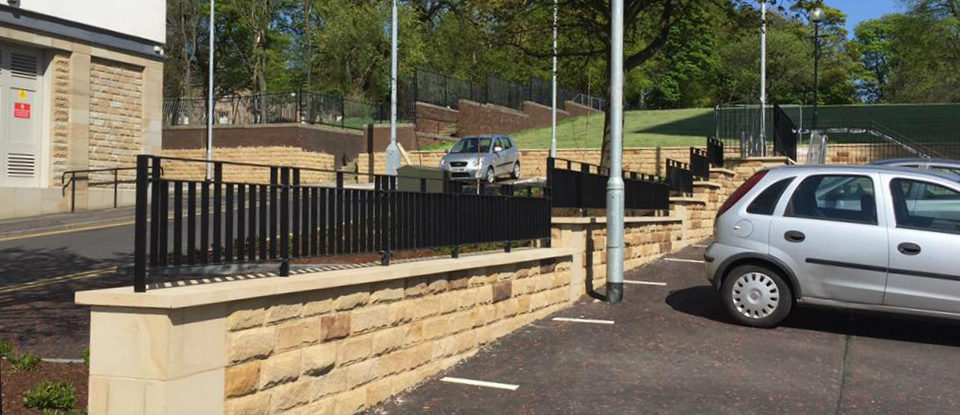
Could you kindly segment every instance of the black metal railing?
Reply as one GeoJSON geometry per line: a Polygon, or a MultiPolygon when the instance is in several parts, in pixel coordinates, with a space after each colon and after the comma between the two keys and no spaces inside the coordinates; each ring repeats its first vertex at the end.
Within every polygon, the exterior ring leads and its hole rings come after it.
{"type": "Polygon", "coordinates": [[[111,168],[76,170],[66,171],[61,174],[61,196],[66,196],[66,192],[68,187],[70,188],[70,212],[75,213],[77,184],[80,182],[86,182],[88,188],[102,186],[108,186],[112,187],[113,193],[113,208],[118,207],[118,195],[121,184],[130,183],[136,183],[134,178],[121,177],[120,171],[125,171],[134,172],[137,167],[118,167],[111,168]]]}
{"type": "MultiPolygon", "coordinates": [[[[207,166],[207,161],[142,155],[137,157],[134,286],[137,292],[145,291],[150,278],[186,268],[185,275],[209,265],[277,264],[280,276],[288,276],[290,259],[347,254],[379,253],[382,265],[389,265],[391,253],[400,250],[450,248],[456,257],[460,246],[504,242],[508,250],[513,242],[550,239],[550,199],[543,197],[398,190],[396,176],[364,175],[373,179],[366,187],[345,186],[345,177],[357,175],[341,171],[218,161],[212,162],[212,180],[194,179],[177,174],[186,165],[207,166]],[[250,178],[256,172],[265,179],[240,181],[230,177],[250,178]],[[161,168],[170,164],[166,174],[161,168]]],[[[420,190],[431,188],[425,179],[415,179],[421,182],[420,190]]],[[[456,188],[444,180],[444,190],[456,188]]]]}
{"type": "MultiPolygon", "coordinates": [[[[550,191],[552,208],[606,209],[606,188],[609,177],[608,171],[596,165],[563,159],[547,158],[547,187],[550,191]]],[[[663,179],[657,176],[641,174],[633,172],[624,172],[624,207],[627,209],[661,211],[669,211],[669,187],[663,179]]]]}
{"type": "Polygon", "coordinates": [[[676,194],[689,195],[693,195],[693,174],[688,165],[673,159],[667,159],[666,162],[667,179],[670,191],[676,194]]]}
{"type": "Polygon", "coordinates": [[[720,168],[724,166],[724,142],[716,137],[707,137],[707,156],[714,167],[720,168]]]}
{"type": "Polygon", "coordinates": [[[690,168],[692,176],[696,179],[703,180],[709,180],[710,172],[710,160],[705,150],[691,146],[690,151],[690,168]]]}

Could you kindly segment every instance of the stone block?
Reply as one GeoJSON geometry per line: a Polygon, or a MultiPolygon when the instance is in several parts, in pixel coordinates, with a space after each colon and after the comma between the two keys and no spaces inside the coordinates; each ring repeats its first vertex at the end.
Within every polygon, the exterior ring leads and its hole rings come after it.
{"type": "Polygon", "coordinates": [[[276,350],[280,352],[314,343],[318,341],[320,336],[320,317],[313,317],[288,322],[278,325],[276,331],[277,335],[276,350]]]}
{"type": "Polygon", "coordinates": [[[350,334],[351,326],[351,315],[348,313],[338,313],[340,314],[327,315],[321,316],[321,340],[326,341],[343,338],[350,334]]]}
{"type": "Polygon", "coordinates": [[[403,280],[394,280],[373,284],[371,287],[370,302],[373,304],[396,301],[402,299],[404,296],[405,285],[403,280]]]}
{"type": "Polygon", "coordinates": [[[292,303],[290,304],[280,304],[272,306],[267,310],[265,320],[266,324],[273,324],[301,316],[302,306],[300,303],[292,303]]]}
{"type": "Polygon", "coordinates": [[[348,339],[339,343],[337,354],[337,358],[338,364],[342,366],[348,364],[366,359],[371,356],[372,348],[372,336],[367,335],[348,339]]]}
{"type": "Polygon", "coordinates": [[[260,373],[260,361],[255,361],[229,367],[225,370],[225,397],[229,398],[243,396],[257,391],[259,385],[260,373]]]}
{"type": "Polygon", "coordinates": [[[351,414],[361,411],[366,403],[366,391],[362,389],[357,389],[337,395],[334,399],[334,413],[339,414],[351,414]]]}
{"type": "Polygon", "coordinates": [[[497,303],[505,300],[511,297],[512,293],[512,281],[506,281],[497,284],[493,286],[492,291],[492,302],[497,303]]]}
{"type": "Polygon", "coordinates": [[[302,350],[302,374],[310,376],[318,376],[327,374],[333,369],[336,363],[337,355],[337,344],[333,343],[326,343],[309,347],[302,350]]]}
{"type": "Polygon", "coordinates": [[[263,392],[255,394],[226,400],[225,409],[226,414],[241,415],[262,415],[271,412],[271,394],[267,392],[263,392]]]}
{"type": "Polygon", "coordinates": [[[227,330],[234,331],[261,326],[263,326],[265,319],[265,311],[262,307],[257,309],[243,310],[237,310],[230,314],[227,319],[227,330]]]}
{"type": "Polygon", "coordinates": [[[402,345],[404,341],[404,336],[407,331],[403,326],[379,331],[372,334],[372,346],[371,353],[375,355],[379,355],[399,349],[402,345]]]}
{"type": "Polygon", "coordinates": [[[306,404],[311,401],[310,391],[311,383],[306,381],[301,381],[279,386],[271,390],[271,413],[277,413],[298,406],[306,404]]]}
{"type": "Polygon", "coordinates": [[[354,286],[343,290],[339,296],[334,301],[334,309],[337,311],[351,310],[359,306],[367,304],[370,298],[370,294],[361,287],[359,286],[354,286]]]}
{"type": "Polygon", "coordinates": [[[260,370],[260,389],[265,390],[274,386],[296,380],[299,376],[301,372],[301,358],[302,354],[300,350],[294,350],[288,352],[272,356],[262,363],[260,370]]]}
{"type": "Polygon", "coordinates": [[[390,311],[389,306],[383,306],[365,307],[353,311],[351,318],[351,331],[353,334],[362,333],[387,326],[390,322],[390,311]]]}
{"type": "Polygon", "coordinates": [[[234,332],[227,334],[227,347],[228,361],[232,363],[240,362],[256,358],[263,358],[268,356],[273,352],[275,343],[275,329],[272,327],[266,327],[234,332]]]}

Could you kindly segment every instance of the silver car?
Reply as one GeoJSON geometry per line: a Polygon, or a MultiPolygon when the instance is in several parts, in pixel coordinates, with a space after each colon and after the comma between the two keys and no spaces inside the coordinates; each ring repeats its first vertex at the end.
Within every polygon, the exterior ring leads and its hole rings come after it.
{"type": "Polygon", "coordinates": [[[460,139],[440,162],[440,167],[444,170],[449,172],[452,179],[459,180],[482,180],[493,184],[499,176],[508,175],[514,179],[519,179],[521,171],[519,157],[519,152],[515,144],[509,137],[501,135],[487,135],[483,136],[473,136],[460,139]]]}
{"type": "Polygon", "coordinates": [[[895,167],[900,167],[926,169],[934,170],[940,172],[952,174],[956,175],[960,175],[960,161],[945,159],[932,159],[910,158],[903,158],[899,159],[892,159],[880,161],[871,164],[876,165],[895,167]]]}
{"type": "Polygon", "coordinates": [[[719,210],[715,226],[715,240],[705,252],[706,276],[720,292],[725,307],[737,322],[750,326],[772,327],[786,317],[794,305],[811,305],[956,318],[960,319],[960,177],[924,170],[870,166],[793,166],[760,171],[734,192],[719,210]]]}

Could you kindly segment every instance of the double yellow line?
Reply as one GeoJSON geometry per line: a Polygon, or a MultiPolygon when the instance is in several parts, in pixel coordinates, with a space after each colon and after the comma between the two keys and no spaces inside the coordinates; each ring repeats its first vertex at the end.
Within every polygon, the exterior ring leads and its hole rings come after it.
{"type": "Polygon", "coordinates": [[[64,275],[48,278],[44,278],[19,284],[4,286],[0,286],[0,294],[26,290],[54,284],[103,276],[108,273],[116,271],[116,267],[110,267],[64,275]]]}

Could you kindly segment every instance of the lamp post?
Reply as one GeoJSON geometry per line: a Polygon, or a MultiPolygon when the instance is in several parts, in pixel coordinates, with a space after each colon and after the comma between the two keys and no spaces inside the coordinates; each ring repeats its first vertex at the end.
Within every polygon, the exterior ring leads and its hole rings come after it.
{"type": "Polygon", "coordinates": [[[760,32],[761,46],[760,90],[760,122],[759,139],[760,147],[759,156],[766,156],[766,90],[766,48],[767,10],[767,0],[760,0],[761,4],[761,28],[760,32]]]}
{"type": "Polygon", "coordinates": [[[214,94],[214,46],[215,24],[215,0],[210,0],[209,30],[208,67],[208,84],[207,123],[206,162],[205,179],[208,181],[212,179],[213,142],[214,94]]]}
{"type": "Polygon", "coordinates": [[[819,72],[820,42],[819,26],[823,19],[823,11],[820,7],[813,10],[811,16],[811,20],[814,25],[814,44],[815,48],[814,67],[813,114],[812,130],[817,130],[819,126],[818,121],[818,94],[819,72]]]}
{"type": "Polygon", "coordinates": [[[397,142],[397,88],[398,66],[398,19],[397,0],[392,0],[391,40],[391,85],[390,83],[391,97],[390,132],[390,142],[386,150],[386,174],[396,176],[400,162],[400,151],[397,142]]]}

